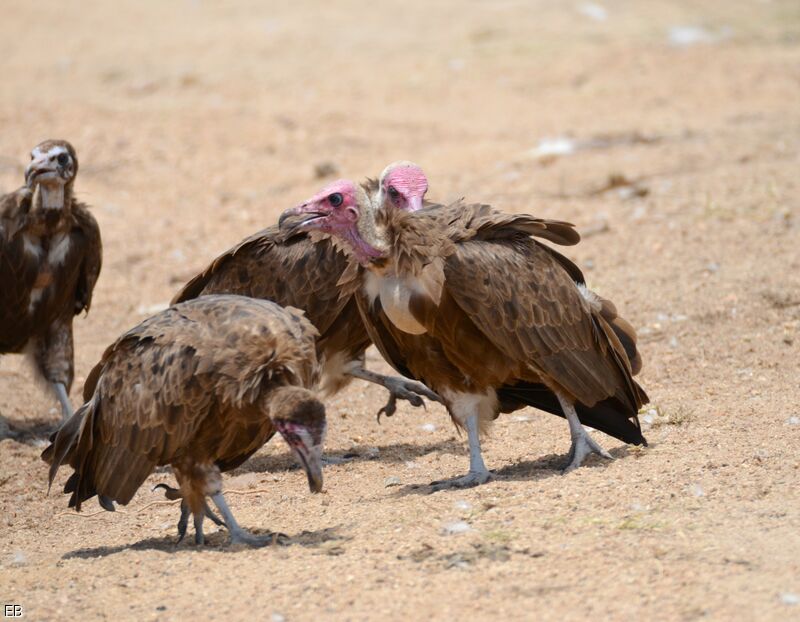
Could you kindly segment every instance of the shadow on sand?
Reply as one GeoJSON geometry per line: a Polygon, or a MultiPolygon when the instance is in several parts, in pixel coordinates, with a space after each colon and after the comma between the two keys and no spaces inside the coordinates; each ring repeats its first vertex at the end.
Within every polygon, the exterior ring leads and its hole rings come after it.
{"type": "Polygon", "coordinates": [[[0,414],[0,439],[9,438],[21,443],[32,445],[40,445],[43,441],[47,441],[52,433],[56,431],[61,424],[61,420],[59,419],[41,417],[32,419],[20,419],[20,420],[8,418],[0,414]]]}
{"type": "MultiPolygon", "coordinates": [[[[445,453],[463,455],[465,450],[463,442],[453,439],[425,444],[405,443],[389,444],[377,446],[357,446],[346,452],[326,452],[325,457],[339,459],[347,463],[363,461],[372,461],[392,463],[403,463],[433,453],[445,453]]],[[[292,455],[289,451],[274,455],[262,455],[254,456],[244,464],[230,472],[232,476],[248,473],[277,472],[299,468],[292,455]]]]}
{"type": "MultiPolygon", "coordinates": [[[[520,461],[505,466],[492,472],[495,481],[539,481],[556,476],[560,477],[564,475],[562,470],[565,466],[566,454],[549,454],[536,459],[520,461]]],[[[464,489],[456,487],[440,490],[434,490],[432,483],[405,485],[397,491],[394,496],[399,497],[410,495],[426,495],[438,492],[457,492],[464,489]]],[[[610,461],[599,456],[592,455],[587,457],[580,469],[606,469],[610,461]]],[[[620,459],[630,456],[629,446],[620,446],[608,451],[616,459],[620,459]]],[[[459,477],[465,473],[458,473],[454,478],[459,477]]],[[[440,481],[448,481],[444,479],[440,481]]]]}
{"type": "MultiPolygon", "coordinates": [[[[230,546],[227,531],[222,529],[206,536],[206,544],[202,546],[194,545],[193,536],[190,532],[181,543],[177,543],[177,536],[167,536],[155,538],[149,538],[130,544],[123,544],[115,546],[104,546],[78,549],[64,554],[61,559],[89,559],[102,558],[128,551],[159,551],[170,554],[178,554],[193,551],[202,550],[211,553],[233,553],[245,550],[252,550],[252,548],[239,544],[230,546]]],[[[338,528],[327,528],[315,531],[304,531],[290,538],[287,542],[277,543],[260,547],[268,549],[274,548],[279,549],[296,545],[308,548],[324,548],[326,554],[335,554],[336,546],[332,547],[327,543],[346,542],[352,538],[338,534],[338,528]]],[[[272,535],[276,532],[255,529],[250,532],[259,535],[272,535]]]]}

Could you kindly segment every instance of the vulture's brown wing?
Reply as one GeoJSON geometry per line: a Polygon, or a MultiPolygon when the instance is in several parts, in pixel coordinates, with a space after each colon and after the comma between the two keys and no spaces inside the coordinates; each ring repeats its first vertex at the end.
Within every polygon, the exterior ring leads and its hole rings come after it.
{"type": "Polygon", "coordinates": [[[88,311],[91,305],[93,290],[99,276],[102,264],[102,242],[98,223],[85,205],[80,203],[74,203],[72,210],[77,226],[76,234],[81,236],[84,250],[75,296],[75,315],[84,310],[88,311]]]}
{"type": "MultiPolygon", "coordinates": [[[[310,387],[316,374],[315,343],[316,331],[298,310],[284,310],[270,302],[233,296],[211,296],[173,307],[141,323],[108,348],[87,381],[86,388],[95,388],[90,400],[82,409],[83,420],[77,440],[56,437],[52,454],[51,478],[64,457],[76,471],[64,490],[75,493],[70,505],[77,505],[98,492],[125,505],[156,465],[173,462],[194,438],[207,417],[235,416],[238,409],[253,403],[268,386],[267,380],[310,387]]],[[[213,442],[232,451],[232,442],[223,434],[213,442]]],[[[213,448],[195,449],[213,457],[213,448]]],[[[240,448],[247,454],[255,450],[249,446],[240,448]]],[[[222,457],[229,462],[237,457],[229,454],[222,457]]]]}
{"type": "Polygon", "coordinates": [[[30,209],[32,200],[32,192],[24,187],[16,191],[0,197],[0,353],[16,351],[24,345],[29,335],[31,318],[27,311],[30,293],[38,272],[38,265],[25,250],[23,237],[18,234],[20,228],[24,226],[26,215],[30,209]]]}
{"type": "Polygon", "coordinates": [[[445,228],[450,239],[454,241],[504,239],[525,235],[546,239],[556,244],[569,246],[577,244],[580,240],[580,236],[571,222],[538,218],[525,214],[507,214],[495,211],[491,206],[484,204],[466,204],[461,199],[448,205],[431,205],[420,211],[418,215],[435,220],[436,224],[445,228]]]}
{"type": "Polygon", "coordinates": [[[456,251],[445,260],[446,291],[495,346],[520,363],[529,365],[541,377],[588,406],[619,393],[633,416],[638,410],[640,400],[622,345],[600,315],[592,310],[572,279],[555,258],[539,244],[529,239],[467,241],[457,244],[456,251]]]}
{"type": "Polygon", "coordinates": [[[173,304],[209,294],[236,294],[273,301],[283,306],[291,306],[304,310],[307,317],[323,335],[328,331],[348,303],[348,298],[341,297],[337,283],[348,264],[346,257],[334,247],[328,238],[313,240],[309,235],[301,234],[287,237],[274,225],[250,237],[220,256],[204,271],[192,279],[173,299],[173,304]]]}
{"type": "Polygon", "coordinates": [[[176,334],[174,322],[182,318],[171,309],[144,322],[124,335],[106,350],[101,361],[91,372],[83,390],[90,400],[76,415],[82,414],[83,420],[75,438],[62,438],[64,427],[56,436],[54,443],[55,458],[51,467],[51,481],[63,455],[75,471],[64,490],[73,494],[69,504],[80,509],[80,503],[98,492],[126,505],[156,465],[169,462],[180,447],[190,440],[212,404],[213,396],[204,378],[196,373],[199,361],[194,348],[176,334]]]}

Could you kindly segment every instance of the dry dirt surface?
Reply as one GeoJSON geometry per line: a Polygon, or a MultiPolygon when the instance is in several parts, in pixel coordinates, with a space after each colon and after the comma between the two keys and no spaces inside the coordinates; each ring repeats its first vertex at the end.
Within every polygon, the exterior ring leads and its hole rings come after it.
{"type": "MultiPolygon", "coordinates": [[[[4,357],[0,369],[0,410],[5,437],[0,444],[0,601],[21,605],[26,619],[244,620],[521,619],[800,620],[800,5],[797,1],[683,2],[465,0],[377,2],[63,2],[5,3],[0,10],[0,189],[18,187],[29,148],[46,137],[69,138],[82,160],[76,192],[92,205],[105,239],[105,261],[90,315],[76,319],[77,376],[72,398],[77,404],[85,376],[113,338],[164,305],[180,286],[219,253],[311,194],[333,174],[361,179],[396,159],[413,159],[429,172],[432,199],[467,197],[509,211],[574,221],[587,235],[567,253],[581,264],[593,289],[612,299],[639,330],[645,364],[640,379],[653,401],[642,420],[651,446],[636,450],[597,433],[616,460],[593,458],[574,474],[559,474],[570,441],[565,421],[530,409],[499,417],[483,449],[496,480],[479,488],[430,494],[429,481],[465,473],[468,451],[442,408],[401,406],[395,417],[375,422],[384,393],[358,382],[329,401],[329,452],[354,459],[326,469],[326,494],[312,496],[279,438],[225,479],[233,512],[248,529],[286,532],[293,544],[253,550],[227,546],[226,532],[212,530],[207,547],[175,543],[178,508],[149,490],[153,483],[174,481],[167,470],[153,475],[128,506],[111,515],[91,501],[80,516],[66,509],[63,471],[49,496],[41,453],[43,435],[57,420],[56,402],[35,385],[21,357],[4,357]]],[[[386,368],[371,350],[370,366],[386,368]]]]}

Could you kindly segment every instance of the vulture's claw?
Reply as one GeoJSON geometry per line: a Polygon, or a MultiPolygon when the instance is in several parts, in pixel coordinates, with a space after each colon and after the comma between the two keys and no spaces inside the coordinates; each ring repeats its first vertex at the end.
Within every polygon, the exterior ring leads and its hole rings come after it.
{"type": "Polygon", "coordinates": [[[288,535],[280,533],[253,534],[241,528],[239,530],[231,532],[230,544],[243,544],[254,547],[261,547],[269,545],[281,545],[285,546],[290,544],[290,539],[288,535]]]}
{"type": "Polygon", "coordinates": [[[392,416],[396,411],[396,403],[399,398],[408,401],[412,406],[425,408],[425,403],[422,397],[425,397],[432,401],[443,402],[437,393],[432,391],[426,386],[420,382],[400,377],[384,377],[382,384],[389,392],[389,398],[385,406],[380,409],[377,414],[377,419],[379,424],[381,415],[392,416]]]}
{"type": "Polygon", "coordinates": [[[393,416],[396,411],[396,405],[397,397],[394,393],[390,393],[389,399],[385,405],[377,412],[376,418],[379,425],[380,423],[381,417],[384,413],[388,417],[393,416]]]}
{"type": "Polygon", "coordinates": [[[378,423],[381,415],[392,416],[396,410],[396,399],[406,400],[416,407],[425,406],[422,397],[426,397],[430,400],[442,403],[440,396],[420,382],[402,377],[385,376],[359,367],[348,372],[351,376],[383,386],[389,391],[390,396],[386,405],[377,412],[378,423]]]}
{"type": "Polygon", "coordinates": [[[158,489],[163,489],[165,492],[165,498],[169,500],[183,499],[179,489],[170,486],[164,483],[159,483],[154,486],[151,491],[154,492],[158,489]]]}

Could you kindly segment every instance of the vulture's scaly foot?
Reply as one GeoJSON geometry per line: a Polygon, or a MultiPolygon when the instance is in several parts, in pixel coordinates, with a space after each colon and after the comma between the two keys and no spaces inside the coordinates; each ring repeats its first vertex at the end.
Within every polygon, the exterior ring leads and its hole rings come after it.
{"type": "Polygon", "coordinates": [[[493,479],[491,472],[487,469],[483,460],[480,444],[479,431],[479,419],[477,415],[473,414],[465,417],[464,424],[467,430],[470,453],[470,465],[469,472],[464,476],[448,480],[435,481],[431,483],[434,492],[454,488],[467,488],[477,486],[485,483],[493,479]]]}
{"type": "Polygon", "coordinates": [[[388,416],[392,416],[396,410],[396,400],[402,399],[407,401],[416,407],[425,406],[422,397],[426,397],[432,401],[442,402],[441,398],[422,383],[401,377],[394,377],[384,376],[382,384],[389,392],[389,399],[384,407],[379,410],[377,414],[378,422],[382,413],[388,416]]]}
{"type": "Polygon", "coordinates": [[[287,544],[289,539],[285,534],[276,533],[272,534],[256,535],[251,533],[239,526],[228,506],[222,493],[218,492],[211,497],[223,518],[231,536],[230,540],[231,544],[245,544],[249,546],[259,547],[275,543],[282,544],[287,544]]]}
{"type": "Polygon", "coordinates": [[[236,531],[231,531],[231,544],[243,544],[254,547],[261,547],[275,544],[288,545],[290,541],[289,537],[285,534],[279,533],[272,533],[255,535],[242,528],[240,528],[236,531]]]}
{"type": "Polygon", "coordinates": [[[572,437],[572,442],[565,467],[561,473],[566,474],[579,467],[587,456],[593,453],[612,460],[614,458],[594,440],[581,426],[581,433],[572,437]]]}
{"type": "Polygon", "coordinates": [[[585,458],[592,453],[595,453],[609,459],[614,458],[596,442],[583,427],[572,403],[561,395],[557,394],[558,399],[568,421],[572,441],[566,464],[562,472],[564,474],[568,473],[580,466],[585,458]]]}
{"type": "Polygon", "coordinates": [[[433,401],[442,402],[440,397],[426,386],[420,382],[401,377],[385,376],[359,367],[350,371],[350,375],[382,386],[390,392],[389,401],[376,413],[379,422],[381,415],[392,416],[396,410],[396,403],[398,399],[406,400],[416,407],[424,406],[423,396],[433,401]]]}
{"type": "Polygon", "coordinates": [[[491,481],[494,477],[489,470],[477,471],[470,470],[466,475],[460,477],[447,480],[432,481],[431,486],[434,492],[455,488],[460,489],[474,487],[491,481]]]}
{"type": "Polygon", "coordinates": [[[68,420],[73,414],[73,409],[67,393],[66,388],[61,382],[54,382],[53,386],[61,406],[62,414],[62,422],[68,420]]]}

